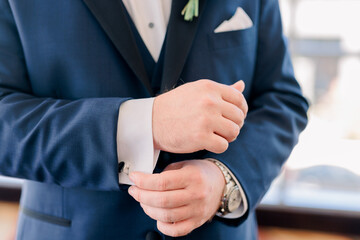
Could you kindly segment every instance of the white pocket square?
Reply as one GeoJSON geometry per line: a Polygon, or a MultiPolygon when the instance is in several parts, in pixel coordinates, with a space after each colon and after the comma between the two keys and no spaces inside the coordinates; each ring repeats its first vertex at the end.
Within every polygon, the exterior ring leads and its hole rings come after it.
{"type": "Polygon", "coordinates": [[[238,7],[234,15],[228,20],[226,20],[219,25],[214,31],[214,33],[218,33],[232,31],[241,30],[249,28],[253,26],[253,23],[249,16],[246,13],[241,7],[238,7]]]}

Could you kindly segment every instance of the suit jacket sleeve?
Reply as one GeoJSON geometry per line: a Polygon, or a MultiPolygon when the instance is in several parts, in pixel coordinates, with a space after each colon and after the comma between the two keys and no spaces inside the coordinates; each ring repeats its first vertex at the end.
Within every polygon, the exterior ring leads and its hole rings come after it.
{"type": "Polygon", "coordinates": [[[119,105],[127,99],[115,98],[94,98],[74,100],[64,100],[52,98],[39,98],[33,95],[31,86],[28,78],[24,55],[14,19],[7,1],[0,1],[0,174],[20,178],[57,184],[67,187],[81,187],[102,190],[119,190],[117,167],[116,133],[119,105]]]}
{"type": "MultiPolygon", "coordinates": [[[[252,89],[248,101],[249,111],[243,127],[236,141],[230,144],[228,150],[222,154],[207,153],[205,157],[214,158],[220,160],[233,172],[245,191],[249,206],[248,211],[253,211],[269,187],[272,181],[278,174],[283,164],[290,154],[297,141],[299,133],[303,130],[307,122],[306,112],[308,105],[302,94],[299,86],[294,77],[292,66],[285,39],[282,33],[281,18],[277,0],[263,0],[261,4],[258,32],[257,62],[252,86],[246,86],[252,89]]],[[[242,219],[238,219],[235,223],[239,223],[242,219]]]]}

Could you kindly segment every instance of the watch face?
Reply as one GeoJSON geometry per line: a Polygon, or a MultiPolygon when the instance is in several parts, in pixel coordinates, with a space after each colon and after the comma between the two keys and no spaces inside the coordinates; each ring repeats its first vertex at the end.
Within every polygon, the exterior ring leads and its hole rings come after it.
{"type": "Polygon", "coordinates": [[[240,205],[241,203],[241,196],[240,191],[236,186],[231,192],[229,195],[228,204],[228,211],[231,212],[235,211],[240,205]]]}

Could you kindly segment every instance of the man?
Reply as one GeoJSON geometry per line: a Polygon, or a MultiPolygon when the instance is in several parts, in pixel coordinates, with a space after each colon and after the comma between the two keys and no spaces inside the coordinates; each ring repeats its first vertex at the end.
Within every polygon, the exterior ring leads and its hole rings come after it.
{"type": "Polygon", "coordinates": [[[89,0],[46,1],[38,0],[0,0],[0,174],[28,179],[23,189],[17,239],[173,239],[256,239],[256,227],[254,209],[289,155],[306,123],[307,104],[294,77],[290,59],[282,32],[280,15],[277,0],[236,1],[232,0],[199,0],[199,17],[195,13],[191,22],[181,14],[188,0],[119,1],[89,0]]]}

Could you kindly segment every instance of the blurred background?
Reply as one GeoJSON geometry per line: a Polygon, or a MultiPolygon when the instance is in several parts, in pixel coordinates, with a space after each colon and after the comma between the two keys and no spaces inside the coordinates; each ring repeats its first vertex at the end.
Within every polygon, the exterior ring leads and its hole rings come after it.
{"type": "MultiPolygon", "coordinates": [[[[259,235],[260,240],[291,240],[304,239],[351,240],[360,239],[360,92],[360,31],[358,25],[360,21],[360,0],[280,0],[285,34],[288,38],[296,75],[311,106],[309,113],[309,125],[302,134],[298,144],[284,168],[281,175],[275,180],[258,209],[259,235]]],[[[0,240],[14,239],[18,206],[17,202],[20,196],[21,180],[0,177],[0,240]]]]}
{"type": "Polygon", "coordinates": [[[266,226],[262,235],[264,239],[322,239],[320,235],[303,235],[296,231],[290,237],[289,232],[283,231],[289,235],[283,238],[278,229],[272,234],[278,237],[270,238],[268,227],[275,226],[295,229],[313,230],[339,234],[331,236],[324,234],[324,239],[359,239],[360,231],[360,31],[358,25],[360,21],[360,0],[280,0],[285,34],[288,38],[296,76],[302,87],[304,94],[311,104],[309,114],[309,124],[301,136],[299,142],[285,166],[281,175],[277,178],[264,198],[258,212],[259,223],[266,226]]]}

